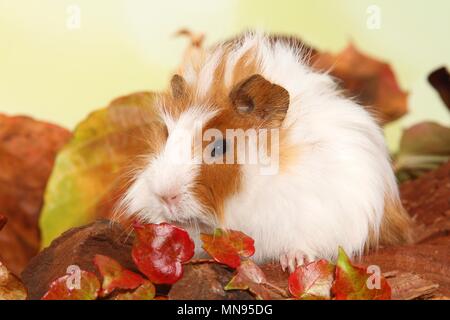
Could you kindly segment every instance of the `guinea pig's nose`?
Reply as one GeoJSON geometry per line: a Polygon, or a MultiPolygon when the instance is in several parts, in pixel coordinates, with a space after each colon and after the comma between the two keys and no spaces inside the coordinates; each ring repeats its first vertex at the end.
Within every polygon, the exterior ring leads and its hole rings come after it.
{"type": "Polygon", "coordinates": [[[169,195],[161,196],[161,200],[166,204],[169,206],[175,206],[179,203],[181,198],[181,194],[171,194],[169,195]]]}

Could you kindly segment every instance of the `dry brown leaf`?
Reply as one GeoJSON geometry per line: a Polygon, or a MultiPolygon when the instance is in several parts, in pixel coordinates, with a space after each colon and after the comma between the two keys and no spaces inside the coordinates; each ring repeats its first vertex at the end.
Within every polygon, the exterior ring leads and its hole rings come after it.
{"type": "Polygon", "coordinates": [[[450,74],[446,68],[444,67],[443,67],[436,70],[429,75],[428,79],[430,83],[436,90],[447,107],[450,111],[450,74]]]}
{"type": "Polygon", "coordinates": [[[430,281],[426,280],[415,274],[404,272],[394,271],[384,275],[387,279],[392,289],[392,300],[411,300],[416,299],[427,298],[434,294],[439,287],[439,285],[430,281]]]}
{"type": "Polygon", "coordinates": [[[336,55],[328,53],[318,53],[313,57],[312,61],[315,68],[326,71],[330,70],[332,75],[341,80],[343,88],[346,89],[348,95],[352,97],[375,113],[383,124],[397,119],[407,113],[407,93],[401,90],[399,86],[394,73],[390,65],[362,53],[351,43],[347,48],[340,53],[336,55]]]}
{"type": "Polygon", "coordinates": [[[401,184],[400,188],[402,203],[411,216],[415,218],[418,223],[424,224],[428,227],[443,219],[450,220],[450,162],[448,162],[437,169],[423,175],[417,179],[405,182],[401,184]]]}
{"type": "Polygon", "coordinates": [[[5,216],[1,214],[0,215],[0,232],[6,224],[7,223],[7,219],[6,216],[5,216]]]}
{"type": "Polygon", "coordinates": [[[5,265],[0,262],[0,300],[25,300],[27,296],[26,290],[24,286],[21,281],[8,270],[5,265]]]}
{"type": "Polygon", "coordinates": [[[69,131],[54,125],[37,121],[30,118],[21,116],[11,117],[0,114],[0,210],[8,219],[8,223],[0,234],[0,259],[17,275],[23,268],[31,257],[37,253],[40,243],[39,238],[38,218],[41,206],[44,189],[53,166],[54,159],[57,152],[70,136],[69,131]]]}

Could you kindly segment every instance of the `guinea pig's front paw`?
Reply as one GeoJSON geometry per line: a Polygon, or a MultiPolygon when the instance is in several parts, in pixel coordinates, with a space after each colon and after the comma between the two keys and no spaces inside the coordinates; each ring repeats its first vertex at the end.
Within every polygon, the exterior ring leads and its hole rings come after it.
{"type": "Polygon", "coordinates": [[[312,261],[314,260],[314,257],[310,255],[305,254],[304,252],[299,250],[294,250],[296,251],[290,251],[281,255],[279,259],[280,263],[281,266],[283,271],[289,270],[290,273],[294,272],[297,267],[312,261]]]}

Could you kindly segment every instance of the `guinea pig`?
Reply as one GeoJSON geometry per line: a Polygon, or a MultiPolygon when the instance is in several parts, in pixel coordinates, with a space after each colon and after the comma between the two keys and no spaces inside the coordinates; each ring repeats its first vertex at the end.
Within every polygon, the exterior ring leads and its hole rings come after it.
{"type": "Polygon", "coordinates": [[[400,202],[399,193],[382,132],[374,116],[354,101],[343,96],[337,84],[329,74],[315,70],[308,63],[308,53],[298,43],[287,38],[249,32],[237,38],[221,43],[196,54],[172,78],[169,90],[159,95],[154,104],[160,118],[149,138],[152,150],[145,158],[145,164],[134,177],[121,203],[127,214],[147,223],[167,222],[186,228],[200,249],[199,234],[219,228],[242,231],[254,239],[256,251],[254,258],[256,262],[280,261],[283,271],[320,258],[335,260],[340,245],[350,256],[358,257],[369,248],[375,248],[380,244],[391,244],[411,241],[411,221],[400,202]]]}

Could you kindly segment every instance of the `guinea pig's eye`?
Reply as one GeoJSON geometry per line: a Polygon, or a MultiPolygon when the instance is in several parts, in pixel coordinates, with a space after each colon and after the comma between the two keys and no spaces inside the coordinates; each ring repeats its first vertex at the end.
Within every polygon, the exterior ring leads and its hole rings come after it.
{"type": "Polygon", "coordinates": [[[225,140],[218,140],[214,142],[213,148],[211,152],[211,157],[221,156],[222,155],[226,153],[227,143],[228,142],[224,139],[225,140]]]}

